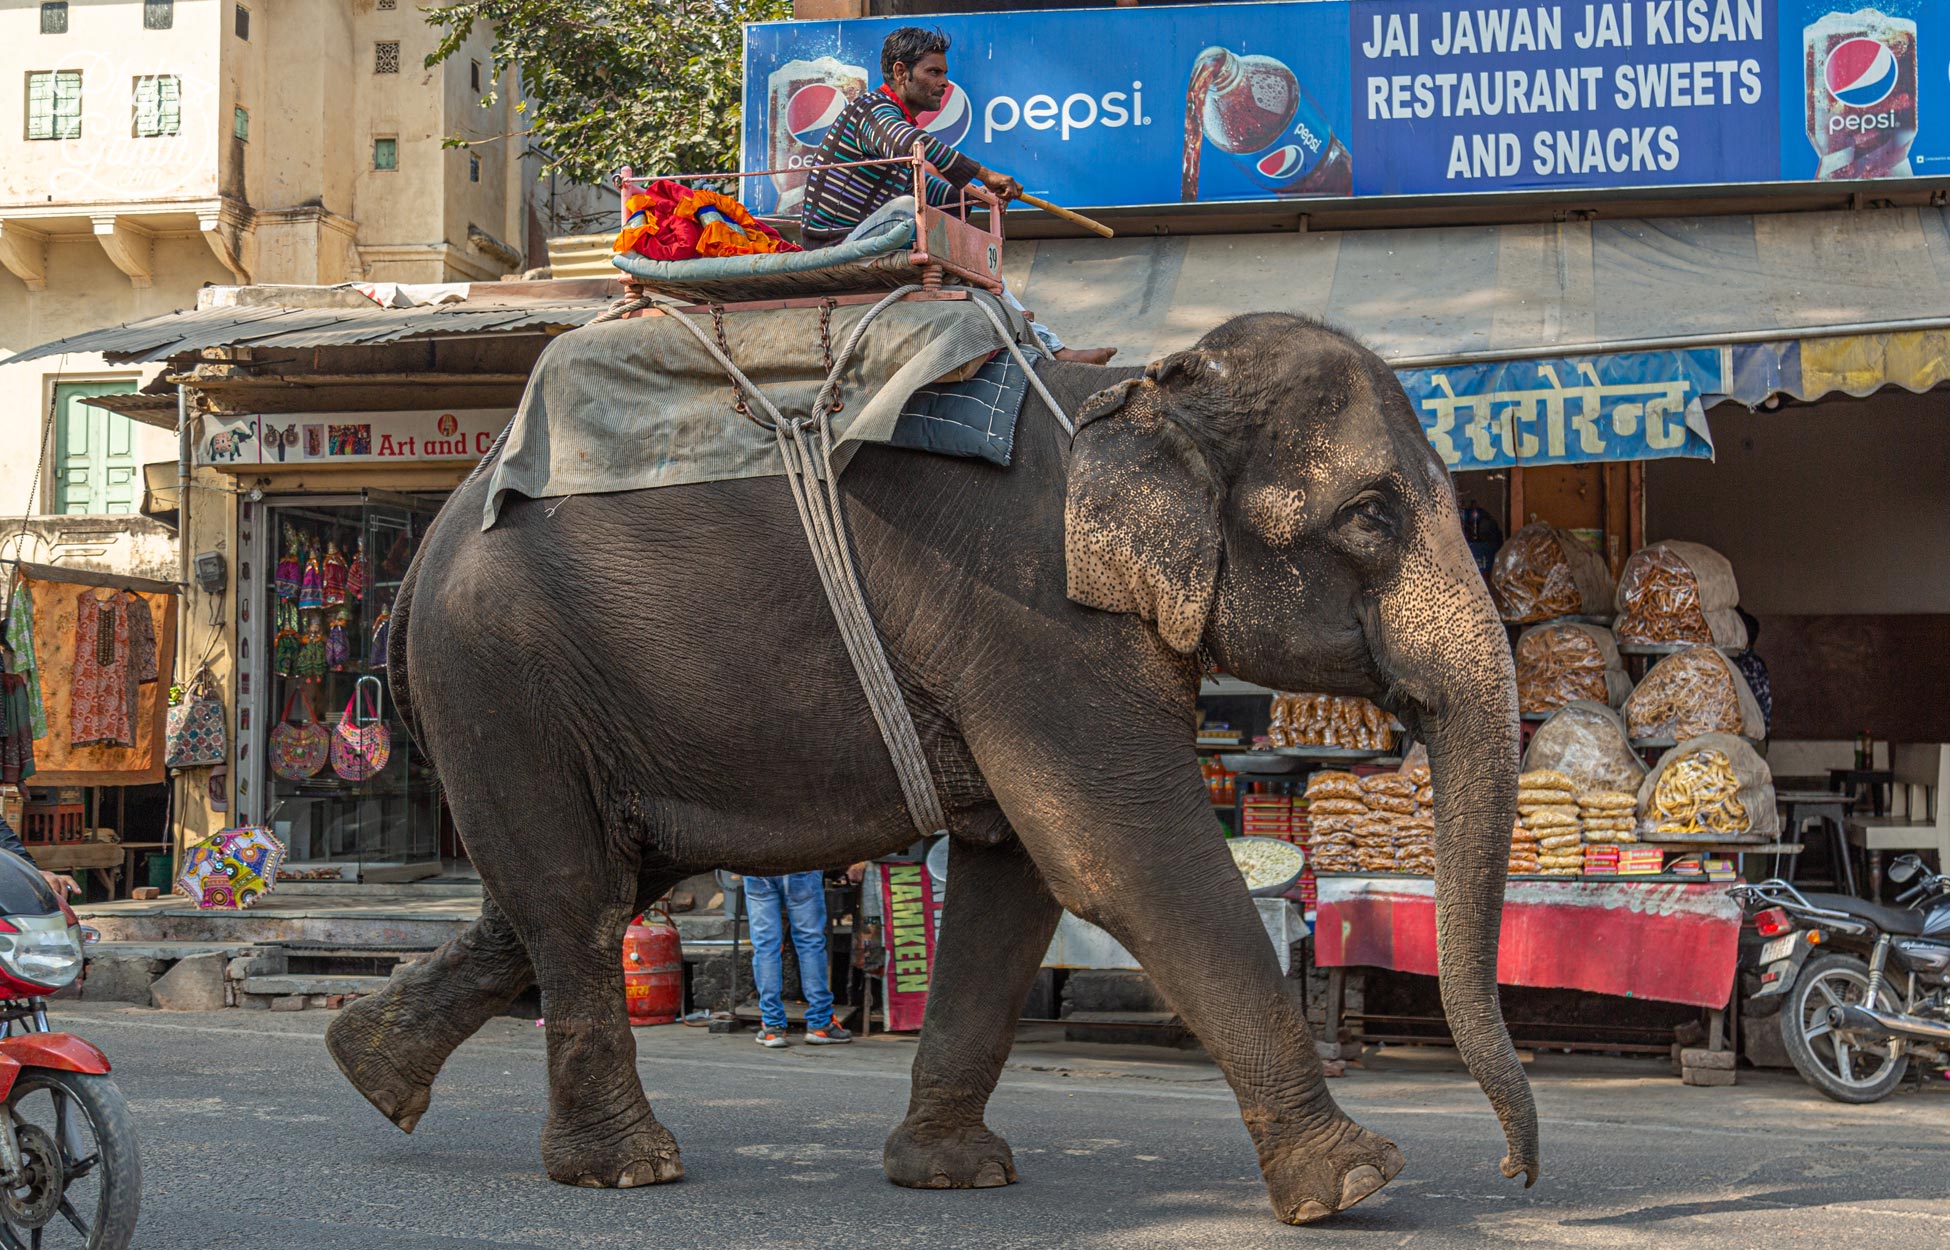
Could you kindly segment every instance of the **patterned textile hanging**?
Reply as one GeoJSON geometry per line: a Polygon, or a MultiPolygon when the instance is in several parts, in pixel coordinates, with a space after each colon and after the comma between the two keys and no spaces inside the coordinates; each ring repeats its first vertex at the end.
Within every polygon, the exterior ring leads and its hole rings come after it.
{"type": "Polygon", "coordinates": [[[316,613],[310,613],[305,617],[306,622],[298,652],[297,675],[307,682],[320,682],[326,670],[326,637],[321,616],[316,613]]]}

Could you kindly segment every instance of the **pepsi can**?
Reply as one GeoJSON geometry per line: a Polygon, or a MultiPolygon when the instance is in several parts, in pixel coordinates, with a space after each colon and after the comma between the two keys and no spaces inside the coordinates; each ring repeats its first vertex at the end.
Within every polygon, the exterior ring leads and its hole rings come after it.
{"type": "Polygon", "coordinates": [[[775,70],[768,77],[767,122],[767,168],[772,169],[771,180],[778,199],[775,211],[783,215],[798,213],[807,175],[803,167],[810,165],[827,133],[846,106],[867,88],[867,72],[864,67],[845,64],[834,57],[823,56],[811,61],[793,60],[775,70]]]}
{"type": "Polygon", "coordinates": [[[1803,29],[1807,135],[1818,157],[1816,177],[1827,181],[1911,176],[1910,151],[1918,126],[1915,22],[1868,9],[1846,14],[1832,11],[1803,29]]]}
{"type": "Polygon", "coordinates": [[[1196,200],[1201,150],[1206,143],[1224,153],[1266,192],[1283,197],[1351,195],[1351,158],[1322,111],[1284,61],[1258,54],[1241,56],[1223,47],[1206,48],[1196,60],[1188,87],[1182,199],[1196,200]]]}

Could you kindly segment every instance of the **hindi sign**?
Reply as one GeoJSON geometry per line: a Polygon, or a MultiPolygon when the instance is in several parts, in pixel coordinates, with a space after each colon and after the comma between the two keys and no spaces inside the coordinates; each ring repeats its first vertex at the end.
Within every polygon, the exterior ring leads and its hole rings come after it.
{"type": "Polygon", "coordinates": [[[914,1031],[921,1027],[930,985],[939,905],[938,891],[923,862],[877,863],[880,884],[885,944],[887,951],[883,997],[887,1030],[895,1032],[914,1031]]]}
{"type": "Polygon", "coordinates": [[[1708,398],[1726,394],[1723,358],[1719,349],[1618,354],[1485,363],[1396,371],[1432,443],[1452,472],[1504,467],[1685,457],[1711,459],[1714,450],[1703,410],[1708,398]]]}

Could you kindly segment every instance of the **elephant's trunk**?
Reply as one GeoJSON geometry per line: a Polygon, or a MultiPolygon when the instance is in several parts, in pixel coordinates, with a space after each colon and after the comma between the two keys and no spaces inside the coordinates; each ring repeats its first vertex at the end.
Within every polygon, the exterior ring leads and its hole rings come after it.
{"type": "Polygon", "coordinates": [[[1532,1093],[1501,1014],[1496,975],[1503,897],[1517,803],[1517,705],[1513,665],[1505,634],[1458,530],[1452,542],[1441,542],[1380,597],[1381,655],[1394,676],[1394,702],[1420,729],[1429,749],[1435,804],[1435,899],[1440,993],[1451,1032],[1467,1067],[1487,1095],[1505,1131],[1510,1149],[1501,1170],[1533,1185],[1539,1172],[1538,1130],[1532,1093]]]}

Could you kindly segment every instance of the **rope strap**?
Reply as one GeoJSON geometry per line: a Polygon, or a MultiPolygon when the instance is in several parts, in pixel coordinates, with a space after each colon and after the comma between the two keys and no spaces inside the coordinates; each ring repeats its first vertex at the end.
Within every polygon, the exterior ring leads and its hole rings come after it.
{"type": "MultiPolygon", "coordinates": [[[[893,672],[864,595],[849,546],[837,474],[832,465],[834,446],[831,422],[842,377],[868,326],[886,309],[922,287],[913,283],[893,291],[864,314],[828,366],[827,376],[807,419],[789,420],[691,317],[672,310],[673,319],[686,327],[729,376],[735,387],[768,417],[783,460],[784,474],[841,636],[893,764],[912,821],[920,834],[927,837],[946,830],[946,818],[913,718],[893,672]]],[[[992,324],[998,337],[1064,429],[1074,436],[1075,426],[1042,382],[994,309],[981,299],[972,299],[992,324]]]]}

